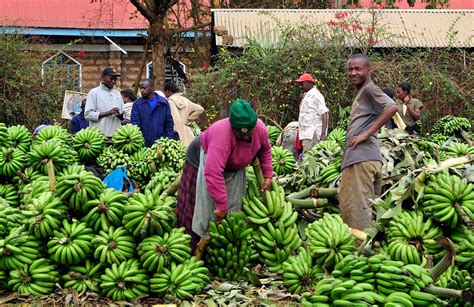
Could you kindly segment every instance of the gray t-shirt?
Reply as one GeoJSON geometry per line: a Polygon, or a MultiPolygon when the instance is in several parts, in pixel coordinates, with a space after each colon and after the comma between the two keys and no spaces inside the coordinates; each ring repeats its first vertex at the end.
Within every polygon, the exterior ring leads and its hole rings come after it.
{"type": "Polygon", "coordinates": [[[369,129],[385,109],[396,103],[389,97],[376,85],[369,79],[368,79],[363,86],[357,93],[356,98],[353,103],[347,130],[346,147],[343,158],[341,169],[343,169],[354,164],[366,161],[382,161],[379,145],[376,135],[372,135],[368,140],[357,145],[355,149],[347,147],[351,137],[359,135],[363,133],[369,129]]]}

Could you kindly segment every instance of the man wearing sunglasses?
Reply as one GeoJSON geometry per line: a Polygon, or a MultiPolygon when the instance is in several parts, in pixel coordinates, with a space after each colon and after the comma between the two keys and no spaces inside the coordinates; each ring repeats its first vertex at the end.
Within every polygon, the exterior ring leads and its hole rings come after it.
{"type": "Polygon", "coordinates": [[[110,140],[116,130],[121,127],[121,123],[124,117],[126,110],[121,94],[116,90],[114,89],[117,79],[121,75],[113,70],[113,68],[108,67],[103,70],[102,75],[102,80],[99,86],[93,89],[88,93],[85,110],[85,119],[89,121],[90,126],[99,128],[110,140]]]}

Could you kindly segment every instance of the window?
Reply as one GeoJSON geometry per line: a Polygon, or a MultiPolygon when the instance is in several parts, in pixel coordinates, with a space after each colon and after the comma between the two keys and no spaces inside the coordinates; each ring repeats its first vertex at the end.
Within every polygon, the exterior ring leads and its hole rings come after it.
{"type": "MultiPolygon", "coordinates": [[[[167,81],[171,81],[175,82],[179,89],[182,91],[185,89],[184,82],[178,75],[177,71],[173,68],[169,59],[165,59],[165,80],[167,81]]],[[[146,74],[146,78],[149,79],[153,79],[153,65],[150,61],[147,65],[146,74]]],[[[186,72],[186,67],[187,66],[180,62],[179,61],[179,65],[183,72],[186,72]]]]}
{"type": "Polygon", "coordinates": [[[62,51],[60,51],[42,63],[42,76],[43,78],[47,77],[55,79],[60,78],[64,81],[64,85],[65,89],[70,90],[77,91],[81,91],[82,87],[82,64],[73,58],[62,51]]]}

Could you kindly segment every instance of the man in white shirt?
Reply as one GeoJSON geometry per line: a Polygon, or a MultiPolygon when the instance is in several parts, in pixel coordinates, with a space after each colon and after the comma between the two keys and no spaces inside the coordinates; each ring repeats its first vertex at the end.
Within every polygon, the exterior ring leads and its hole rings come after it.
{"type": "Polygon", "coordinates": [[[85,110],[85,119],[89,121],[90,126],[99,128],[108,138],[111,138],[116,130],[121,127],[121,123],[126,113],[126,109],[121,94],[114,88],[117,78],[121,76],[119,73],[115,72],[112,68],[108,67],[103,70],[102,77],[102,81],[99,86],[93,89],[88,93],[85,110]]]}
{"type": "Polygon", "coordinates": [[[303,148],[303,154],[308,151],[321,140],[326,139],[328,127],[328,114],[329,110],[326,106],[324,97],[315,86],[315,82],[311,74],[305,73],[298,79],[294,81],[300,84],[300,89],[305,92],[305,94],[300,104],[300,109],[298,121],[299,131],[299,138],[302,142],[303,148]]]}

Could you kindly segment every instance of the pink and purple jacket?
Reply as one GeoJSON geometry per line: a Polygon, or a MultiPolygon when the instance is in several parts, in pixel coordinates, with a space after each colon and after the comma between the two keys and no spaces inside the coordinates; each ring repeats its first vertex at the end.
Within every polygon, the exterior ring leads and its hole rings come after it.
{"type": "Polygon", "coordinates": [[[227,210],[228,205],[227,200],[227,193],[224,178],[224,172],[235,172],[244,168],[250,164],[256,156],[258,157],[264,178],[271,178],[272,174],[272,155],[267,128],[261,120],[257,120],[257,124],[253,133],[251,144],[244,141],[238,141],[234,135],[228,117],[214,123],[205,131],[201,137],[201,144],[203,149],[206,154],[206,162],[204,172],[209,193],[215,203],[217,209],[222,210],[227,210]]]}

